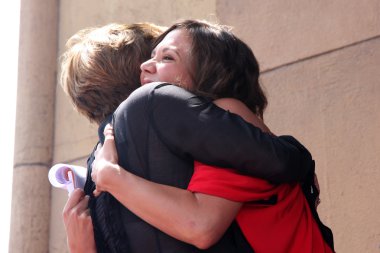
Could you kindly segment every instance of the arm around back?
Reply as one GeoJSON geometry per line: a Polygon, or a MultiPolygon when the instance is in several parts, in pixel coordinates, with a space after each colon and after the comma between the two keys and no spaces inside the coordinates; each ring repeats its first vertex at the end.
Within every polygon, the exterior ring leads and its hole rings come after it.
{"type": "Polygon", "coordinates": [[[263,131],[245,121],[239,116],[224,110],[215,105],[210,101],[186,91],[179,87],[172,85],[155,83],[143,88],[137,96],[147,96],[146,104],[149,108],[151,121],[163,142],[174,152],[185,157],[190,157],[201,162],[222,167],[236,168],[240,172],[276,183],[302,181],[307,173],[312,160],[311,156],[307,149],[292,136],[281,136],[277,137],[263,131]]]}

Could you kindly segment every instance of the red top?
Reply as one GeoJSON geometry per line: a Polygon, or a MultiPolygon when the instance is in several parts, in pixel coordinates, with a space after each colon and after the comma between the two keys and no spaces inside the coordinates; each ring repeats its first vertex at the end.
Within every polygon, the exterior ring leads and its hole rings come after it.
{"type": "Polygon", "coordinates": [[[244,203],[236,218],[237,221],[244,235],[256,253],[285,253],[295,252],[306,253],[310,252],[319,253],[331,253],[333,252],[323,239],[321,233],[317,224],[313,218],[306,199],[299,184],[289,184],[273,185],[264,180],[250,177],[239,174],[234,170],[229,169],[217,168],[196,162],[194,163],[194,174],[188,187],[190,191],[212,195],[238,202],[244,202],[244,203]],[[266,200],[273,196],[277,196],[277,200],[275,204],[264,204],[254,203],[255,201],[266,200]]]}

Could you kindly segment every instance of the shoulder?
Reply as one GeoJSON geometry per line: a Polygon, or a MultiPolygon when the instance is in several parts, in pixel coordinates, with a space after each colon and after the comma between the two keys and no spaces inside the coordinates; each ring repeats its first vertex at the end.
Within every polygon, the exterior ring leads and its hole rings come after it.
{"type": "Polygon", "coordinates": [[[161,110],[158,108],[166,109],[170,108],[171,109],[180,108],[182,107],[187,108],[195,106],[203,106],[207,105],[211,103],[211,101],[201,96],[199,96],[185,89],[173,84],[167,83],[161,83],[155,82],[143,86],[135,91],[134,94],[128,100],[134,101],[143,97],[145,101],[149,101],[150,105],[154,106],[155,110],[161,110]]]}
{"type": "Polygon", "coordinates": [[[189,99],[187,98],[198,97],[194,95],[194,94],[187,90],[176,85],[175,85],[168,83],[160,83],[154,82],[156,83],[152,83],[145,85],[141,88],[139,89],[145,90],[142,92],[147,93],[149,93],[150,97],[154,97],[154,99],[162,100],[163,99],[171,101],[189,99]]]}
{"type": "Polygon", "coordinates": [[[194,95],[188,91],[178,86],[169,83],[161,82],[152,82],[154,83],[149,83],[142,86],[135,90],[131,94],[123,103],[131,103],[145,101],[153,97],[156,99],[170,99],[174,100],[177,99],[181,99],[190,97],[194,95]]]}
{"type": "Polygon", "coordinates": [[[139,107],[143,105],[146,105],[148,101],[152,94],[154,94],[156,91],[165,86],[170,86],[170,84],[166,83],[157,82],[153,83],[150,83],[140,87],[131,93],[129,97],[124,100],[118,107],[115,112],[117,114],[123,112],[121,111],[129,110],[135,107],[139,107]]]}
{"type": "Polygon", "coordinates": [[[147,84],[135,90],[126,100],[121,103],[113,115],[117,117],[120,115],[128,113],[132,115],[149,111],[160,117],[164,117],[163,113],[170,111],[171,116],[176,115],[183,114],[187,112],[191,112],[193,113],[213,105],[212,102],[200,96],[198,96],[180,87],[168,83],[156,82],[147,84]]]}
{"type": "Polygon", "coordinates": [[[114,117],[123,117],[127,114],[132,115],[142,113],[147,110],[151,110],[153,106],[156,109],[163,107],[173,107],[173,104],[178,104],[180,100],[182,102],[187,95],[188,98],[190,93],[181,88],[176,86],[169,83],[158,82],[154,82],[142,86],[137,89],[131,93],[129,97],[122,102],[114,112],[114,117]]]}
{"type": "Polygon", "coordinates": [[[248,122],[261,129],[262,131],[270,133],[271,132],[268,127],[264,124],[263,120],[261,119],[255,114],[241,101],[237,99],[233,98],[221,98],[214,101],[214,103],[219,107],[225,110],[238,115],[248,122]]]}
{"type": "Polygon", "coordinates": [[[241,111],[243,108],[244,110],[247,108],[245,104],[239,100],[235,98],[219,98],[215,100],[214,99],[214,104],[215,104],[221,108],[222,108],[227,111],[229,111],[234,113],[237,111],[241,111]]]}

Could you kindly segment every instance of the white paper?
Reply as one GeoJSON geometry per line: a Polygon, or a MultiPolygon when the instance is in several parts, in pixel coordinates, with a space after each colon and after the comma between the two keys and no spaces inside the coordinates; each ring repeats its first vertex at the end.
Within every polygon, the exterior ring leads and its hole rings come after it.
{"type": "Polygon", "coordinates": [[[86,181],[87,172],[87,168],[80,166],[65,164],[57,164],[52,167],[49,171],[48,177],[51,184],[55,187],[67,190],[69,194],[76,188],[80,188],[83,189],[86,181]]]}

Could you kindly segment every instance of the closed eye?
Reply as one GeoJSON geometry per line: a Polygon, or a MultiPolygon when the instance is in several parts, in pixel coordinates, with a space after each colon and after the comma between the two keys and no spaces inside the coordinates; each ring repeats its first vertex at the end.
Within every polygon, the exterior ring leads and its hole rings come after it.
{"type": "Polygon", "coordinates": [[[172,57],[173,56],[168,55],[164,55],[162,58],[162,60],[169,60],[170,61],[175,59],[172,57]]]}

